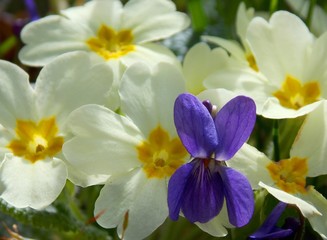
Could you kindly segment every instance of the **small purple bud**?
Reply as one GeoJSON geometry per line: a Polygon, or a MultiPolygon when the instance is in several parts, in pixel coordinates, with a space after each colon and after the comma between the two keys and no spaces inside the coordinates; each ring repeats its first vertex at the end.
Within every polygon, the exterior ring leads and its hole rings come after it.
{"type": "Polygon", "coordinates": [[[213,106],[209,100],[204,100],[202,103],[207,109],[211,115],[213,107],[213,106]]]}

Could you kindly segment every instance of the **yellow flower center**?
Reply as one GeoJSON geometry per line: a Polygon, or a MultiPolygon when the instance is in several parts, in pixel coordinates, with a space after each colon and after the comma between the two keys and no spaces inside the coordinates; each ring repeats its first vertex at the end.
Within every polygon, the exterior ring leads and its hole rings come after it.
{"type": "Polygon", "coordinates": [[[249,54],[246,56],[246,60],[248,61],[250,67],[257,72],[259,71],[259,69],[256,63],[256,61],[253,55],[254,54],[249,54]]]}
{"type": "Polygon", "coordinates": [[[293,77],[288,75],[283,83],[282,88],[274,93],[273,94],[279,101],[282,106],[289,108],[296,109],[296,110],[302,107],[312,103],[319,100],[320,94],[320,88],[319,83],[314,81],[312,82],[308,82],[302,85],[300,81],[293,77]]]}
{"type": "Polygon", "coordinates": [[[187,153],[179,138],[170,139],[169,134],[159,126],[150,132],[148,140],[142,142],[137,148],[138,154],[138,158],[143,164],[143,170],[145,171],[148,178],[162,178],[171,176],[175,171],[179,167],[184,163],[184,159],[187,153]]]}
{"type": "Polygon", "coordinates": [[[37,125],[32,121],[21,120],[17,120],[15,132],[16,130],[17,139],[13,139],[7,146],[12,152],[16,156],[23,157],[33,163],[39,160],[54,156],[61,151],[64,142],[64,138],[60,136],[57,136],[58,128],[54,117],[46,119],[42,119],[37,125]]]}
{"type": "Polygon", "coordinates": [[[132,32],[129,30],[122,30],[118,32],[111,28],[103,24],[98,31],[97,37],[93,37],[87,40],[86,42],[90,49],[98,54],[102,57],[107,60],[114,58],[118,58],[122,56],[127,54],[132,51],[135,50],[135,46],[133,44],[133,40],[134,38],[132,32]]]}
{"type": "Polygon", "coordinates": [[[290,193],[306,193],[305,185],[306,187],[306,177],[308,170],[307,159],[297,157],[293,157],[289,159],[280,160],[279,162],[273,162],[268,165],[267,168],[269,171],[271,177],[275,182],[278,187],[284,191],[290,193]]]}

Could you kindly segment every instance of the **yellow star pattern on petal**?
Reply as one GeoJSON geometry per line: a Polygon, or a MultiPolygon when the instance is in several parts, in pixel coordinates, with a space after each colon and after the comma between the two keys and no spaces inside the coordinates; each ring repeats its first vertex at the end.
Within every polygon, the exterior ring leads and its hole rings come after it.
{"type": "Polygon", "coordinates": [[[12,140],[7,147],[10,149],[15,156],[23,157],[33,163],[39,160],[54,156],[61,151],[64,142],[64,138],[57,135],[58,129],[55,118],[53,117],[47,119],[43,119],[37,124],[32,121],[27,120],[16,120],[16,130],[17,139],[12,140]]]}
{"type": "Polygon", "coordinates": [[[135,50],[133,43],[134,38],[132,32],[129,30],[122,30],[118,32],[111,28],[105,25],[101,25],[99,29],[96,37],[93,37],[87,40],[86,42],[90,49],[105,59],[108,60],[115,58],[118,58],[127,54],[130,52],[135,50]]]}
{"type": "Polygon", "coordinates": [[[279,162],[274,162],[270,163],[267,167],[271,177],[275,182],[278,187],[284,191],[292,194],[297,193],[305,193],[306,191],[305,186],[306,188],[306,177],[308,172],[308,168],[307,159],[303,158],[295,157],[291,157],[293,158],[280,160],[279,162]]]}
{"type": "Polygon", "coordinates": [[[283,83],[282,88],[274,93],[273,94],[279,101],[282,106],[293,109],[298,109],[302,107],[312,103],[319,100],[320,94],[320,88],[319,83],[314,81],[306,83],[302,85],[300,81],[293,77],[288,75],[283,83]]]}
{"type": "Polygon", "coordinates": [[[150,132],[148,140],[142,142],[137,148],[138,154],[138,158],[143,164],[143,169],[146,173],[148,178],[159,178],[170,177],[175,171],[179,167],[184,163],[184,159],[187,154],[186,150],[179,139],[177,138],[170,139],[169,134],[159,126],[150,132]]]}

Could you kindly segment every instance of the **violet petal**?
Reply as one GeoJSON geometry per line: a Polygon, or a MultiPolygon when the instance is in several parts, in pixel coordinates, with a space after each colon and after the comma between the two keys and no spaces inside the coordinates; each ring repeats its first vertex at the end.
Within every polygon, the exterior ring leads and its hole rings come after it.
{"type": "Polygon", "coordinates": [[[281,215],[285,209],[287,205],[286,203],[280,202],[279,202],[272,211],[258,230],[254,233],[249,236],[249,239],[259,239],[282,238],[287,237],[293,234],[299,226],[297,221],[292,221],[293,219],[290,220],[291,226],[287,226],[286,230],[279,227],[275,227],[281,215]]]}
{"type": "Polygon", "coordinates": [[[279,202],[275,207],[268,217],[266,219],[259,229],[255,232],[258,234],[263,233],[267,234],[265,233],[271,232],[274,227],[275,227],[278,220],[281,215],[285,209],[287,205],[287,204],[283,202],[279,202]]]}
{"type": "Polygon", "coordinates": [[[288,229],[274,228],[271,233],[263,233],[263,232],[251,235],[250,237],[249,235],[249,239],[265,240],[266,239],[278,239],[290,236],[294,232],[290,229],[288,229]]]}
{"type": "Polygon", "coordinates": [[[185,93],[178,96],[175,102],[174,111],[174,119],[176,128],[179,136],[181,140],[185,147],[188,151],[193,157],[201,157],[203,158],[210,157],[214,150],[217,146],[218,142],[217,135],[214,122],[209,112],[205,106],[194,96],[187,93],[185,93]]]}
{"type": "MultiPolygon", "coordinates": [[[[207,167],[205,162],[203,162],[208,160],[195,159],[194,161],[198,161],[195,166],[192,174],[186,183],[184,193],[182,207],[182,211],[185,217],[191,222],[195,222],[206,223],[219,214],[223,205],[224,199],[223,187],[221,178],[218,171],[215,171],[215,168],[207,167]]],[[[210,160],[214,166],[216,160],[210,160]]]]}
{"type": "Polygon", "coordinates": [[[168,201],[169,215],[172,220],[176,221],[178,220],[182,202],[183,195],[185,187],[186,184],[193,169],[194,165],[195,164],[189,163],[187,163],[178,168],[171,177],[168,183],[168,201]]]}
{"type": "Polygon", "coordinates": [[[256,117],[256,109],[254,101],[250,98],[243,96],[239,96],[234,98],[224,105],[222,109],[218,112],[215,118],[215,122],[217,133],[219,140],[219,144],[215,152],[215,158],[218,160],[227,160],[234,156],[235,154],[248,139],[253,129],[255,123],[256,117]]]}
{"type": "Polygon", "coordinates": [[[231,168],[223,166],[220,166],[219,170],[224,186],[224,193],[226,200],[227,209],[229,218],[229,222],[233,225],[237,227],[241,227],[247,224],[250,220],[253,214],[254,210],[254,198],[252,188],[249,182],[245,176],[237,171],[231,168]]]}

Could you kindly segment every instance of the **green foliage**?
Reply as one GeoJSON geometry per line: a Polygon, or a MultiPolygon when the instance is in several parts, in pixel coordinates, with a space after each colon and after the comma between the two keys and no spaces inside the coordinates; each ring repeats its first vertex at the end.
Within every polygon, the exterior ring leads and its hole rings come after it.
{"type": "Polygon", "coordinates": [[[80,239],[108,239],[108,234],[104,231],[99,229],[91,225],[88,225],[76,219],[72,214],[69,208],[63,203],[58,201],[49,207],[43,210],[35,210],[28,208],[18,209],[13,207],[1,200],[0,201],[0,211],[5,214],[10,216],[21,223],[28,225],[34,228],[42,229],[46,229],[49,233],[53,231],[59,233],[63,236],[66,236],[67,239],[75,239],[78,235],[80,239]]]}

